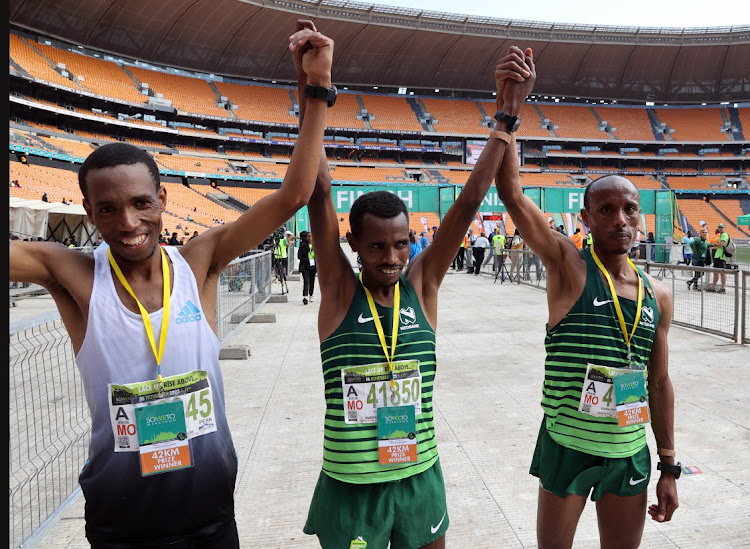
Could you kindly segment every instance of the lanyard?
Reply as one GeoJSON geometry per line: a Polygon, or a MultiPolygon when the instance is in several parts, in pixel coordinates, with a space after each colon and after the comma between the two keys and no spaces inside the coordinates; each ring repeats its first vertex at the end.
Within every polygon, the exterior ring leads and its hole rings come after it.
{"type": "Polygon", "coordinates": [[[394,289],[394,299],[391,350],[390,355],[385,340],[384,330],[373,299],[370,292],[362,281],[362,273],[360,273],[359,278],[361,284],[365,291],[368,303],[379,338],[382,347],[387,361],[390,374],[391,390],[395,385],[393,373],[393,360],[395,357],[395,352],[398,333],[398,326],[400,299],[400,289],[398,281],[394,289]]]}
{"type": "Polygon", "coordinates": [[[169,322],[170,308],[170,280],[169,269],[165,253],[163,248],[159,247],[161,253],[163,281],[163,309],[159,344],[159,348],[157,349],[152,326],[149,315],[135,295],[133,291],[116,262],[110,250],[108,250],[109,261],[118,278],[128,292],[135,300],[139,308],[144,324],[149,341],[156,359],[157,367],[157,377],[159,384],[159,394],[163,393],[162,386],[162,380],[160,363],[164,352],[169,322]]]}
{"type": "Polygon", "coordinates": [[[638,296],[636,313],[633,324],[632,331],[628,334],[624,318],[617,294],[610,276],[607,270],[603,265],[597,255],[593,246],[591,252],[593,258],[598,267],[605,277],[612,295],[612,299],[616,310],[618,320],[627,348],[627,357],[629,365],[631,361],[631,341],[641,317],[643,298],[643,281],[632,261],[628,258],[628,263],[636,273],[638,281],[638,296]]]}

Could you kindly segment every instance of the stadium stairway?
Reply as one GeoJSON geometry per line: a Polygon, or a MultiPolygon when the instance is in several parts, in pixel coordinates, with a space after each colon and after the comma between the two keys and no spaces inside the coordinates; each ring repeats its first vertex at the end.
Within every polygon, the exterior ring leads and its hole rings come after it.
{"type": "Polygon", "coordinates": [[[412,97],[407,97],[406,99],[413,112],[414,112],[416,117],[423,129],[427,132],[435,133],[435,129],[430,122],[424,122],[427,112],[423,102],[412,97]]]}
{"type": "MultiPolygon", "coordinates": [[[[53,62],[47,57],[37,48],[33,45],[32,41],[22,37],[22,41],[26,43],[28,47],[41,57],[50,67],[53,71],[58,72],[58,70],[53,62]]],[[[70,76],[66,78],[70,81],[70,86],[74,88],[79,90],[84,91],[83,87],[79,85],[75,77],[72,72],[68,71],[70,76]]]]}
{"type": "MultiPolygon", "coordinates": [[[[600,128],[604,125],[604,121],[599,115],[596,111],[593,106],[589,107],[589,108],[592,113],[598,122],[600,126],[600,128]]],[[[615,135],[609,130],[605,130],[608,136],[612,139],[616,139],[615,135]]]]}
{"type": "MultiPolygon", "coordinates": [[[[746,237],[750,238],[750,234],[737,225],[737,220],[735,219],[733,220],[727,217],[723,211],[718,208],[712,203],[708,201],[708,205],[724,219],[732,228],[737,230],[741,234],[746,237]]],[[[743,210],[744,213],[744,207],[743,210]]]]}
{"type": "Polygon", "coordinates": [[[734,141],[745,141],[743,126],[740,118],[738,109],[731,107],[726,107],[726,111],[728,112],[729,116],[729,120],[733,128],[731,135],[734,141]]]}
{"type": "MultiPolygon", "coordinates": [[[[545,121],[545,117],[543,113],[539,107],[535,104],[533,104],[533,107],[535,111],[536,111],[540,118],[540,122],[543,124],[545,121]]],[[[550,133],[550,135],[554,137],[558,137],[554,130],[553,131],[552,127],[548,127],[547,129],[550,133]]]]}
{"type": "Polygon", "coordinates": [[[33,76],[31,75],[17,63],[11,58],[9,58],[9,63],[12,68],[19,74],[29,79],[33,79],[33,76]]]}
{"type": "MultiPolygon", "coordinates": [[[[367,111],[365,107],[364,102],[360,94],[356,92],[355,96],[360,110],[357,117],[359,119],[361,115],[367,111]]],[[[369,119],[365,118],[361,118],[367,130],[373,130],[372,126],[369,119]]]]}
{"type": "MultiPolygon", "coordinates": [[[[661,122],[653,108],[647,108],[646,110],[649,120],[651,123],[651,127],[655,140],[660,141],[667,141],[665,134],[656,130],[661,126],[661,122]]],[[[669,138],[669,140],[673,140],[671,135],[667,134],[669,138]]]]}
{"type": "MultiPolygon", "coordinates": [[[[214,92],[216,94],[217,104],[221,102],[221,98],[222,96],[220,91],[215,85],[213,81],[207,80],[208,85],[214,92]]],[[[224,107],[227,111],[232,119],[238,119],[237,115],[235,114],[233,109],[224,107]]]]}
{"type": "Polygon", "coordinates": [[[490,128],[494,127],[494,125],[492,125],[492,121],[494,114],[490,115],[487,113],[482,104],[478,99],[475,103],[477,105],[478,109],[480,112],[483,120],[489,120],[490,122],[490,128]]]}

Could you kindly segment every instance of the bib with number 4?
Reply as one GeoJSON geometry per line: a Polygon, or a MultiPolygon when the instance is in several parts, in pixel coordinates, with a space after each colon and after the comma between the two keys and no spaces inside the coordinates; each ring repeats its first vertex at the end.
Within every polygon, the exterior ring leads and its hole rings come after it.
{"type": "Polygon", "coordinates": [[[412,405],[415,409],[415,416],[421,414],[421,388],[422,380],[418,360],[393,361],[393,377],[394,383],[392,389],[387,362],[344,368],[341,371],[342,388],[344,397],[345,424],[378,423],[377,407],[402,406],[412,405]]]}
{"type": "MultiPolygon", "coordinates": [[[[624,375],[631,375],[635,374],[645,380],[645,370],[635,370],[627,368],[619,368],[602,366],[588,363],[578,410],[583,413],[596,417],[617,417],[617,401],[615,393],[615,380],[624,375]]],[[[645,394],[645,382],[642,386],[644,402],[648,403],[645,394]]],[[[628,423],[632,425],[636,423],[628,423]]]]}
{"type": "MultiPolygon", "coordinates": [[[[217,431],[217,427],[212,394],[207,371],[197,370],[191,372],[163,378],[163,397],[178,397],[183,403],[187,437],[192,438],[217,431]]],[[[139,445],[135,415],[135,404],[139,402],[148,402],[158,399],[158,382],[154,380],[121,385],[108,384],[108,399],[110,407],[110,417],[114,440],[114,452],[138,451],[139,445]]]]}

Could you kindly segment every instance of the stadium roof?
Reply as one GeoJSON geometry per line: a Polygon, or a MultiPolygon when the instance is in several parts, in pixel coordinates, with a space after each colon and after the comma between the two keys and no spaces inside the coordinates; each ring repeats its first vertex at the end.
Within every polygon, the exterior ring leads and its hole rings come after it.
{"type": "Polygon", "coordinates": [[[571,98],[687,103],[750,101],[750,26],[701,28],[640,28],[544,23],[424,11],[336,0],[214,0],[207,2],[128,0],[10,0],[9,18],[10,26],[124,57],[210,74],[292,82],[296,76],[286,42],[294,28],[296,18],[314,19],[318,28],[336,41],[334,80],[338,85],[452,89],[487,92],[494,90],[491,74],[494,63],[512,45],[534,48],[539,76],[533,93],[571,98]]]}

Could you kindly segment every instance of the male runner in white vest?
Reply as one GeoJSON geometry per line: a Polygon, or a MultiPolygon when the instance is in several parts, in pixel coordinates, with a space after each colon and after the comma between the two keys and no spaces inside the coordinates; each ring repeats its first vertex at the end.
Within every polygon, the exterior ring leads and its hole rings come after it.
{"type": "MultiPolygon", "coordinates": [[[[675,464],[673,421],[674,393],[668,373],[667,335],[672,315],[671,293],[660,283],[635,267],[628,258],[640,221],[639,191],[632,182],[620,176],[606,176],[591,183],[586,189],[581,217],[593,236],[593,246],[579,251],[571,239],[550,229],[539,207],[523,193],[518,172],[517,158],[510,146],[496,177],[497,193],[528,246],[542,259],[548,272],[547,295],[549,310],[546,342],[547,354],[542,404],[544,415],[530,472],[540,478],[537,523],[539,549],[572,547],[575,531],[589,493],[596,503],[601,547],[638,547],[644,529],[651,464],[644,428],[649,412],[662,472],[656,487],[657,502],[647,509],[656,522],[669,521],[678,505],[675,479],[681,474],[679,464],[675,464]]],[[[510,79],[506,86],[513,88],[519,86],[510,79]]],[[[526,63],[533,67],[531,56],[526,55],[526,63]]]]}
{"type": "MultiPolygon", "coordinates": [[[[308,206],[312,230],[316,237],[316,253],[321,299],[318,324],[327,406],[324,427],[323,466],[303,531],[317,535],[323,549],[442,548],[449,522],[434,429],[432,400],[435,371],[435,335],[438,289],[491,183],[515,127],[501,115],[462,192],[447,213],[431,245],[407,265],[410,250],[408,213],[402,200],[390,192],[366,193],[353,203],[350,215],[351,231],[346,234],[351,247],[361,258],[361,272],[358,278],[340,246],[337,216],[331,196],[331,181],[325,154],[321,156],[317,186],[308,206]]],[[[522,51],[514,47],[495,67],[499,103],[507,117],[516,117],[536,78],[522,61],[522,51]],[[503,93],[502,84],[507,77],[523,83],[503,93]]]]}
{"type": "MultiPolygon", "coordinates": [[[[158,241],[167,204],[167,191],[160,185],[158,168],[151,155],[131,145],[116,143],[100,147],[87,158],[78,174],[86,213],[106,241],[93,254],[70,250],[51,243],[11,242],[9,253],[9,280],[32,282],[44,286],[53,297],[70,336],[85,388],[93,425],[89,457],[79,478],[86,501],[86,535],[94,549],[156,548],[235,549],[240,546],[232,501],[238,462],[226,420],[215,315],[218,279],[227,263],[255,246],[308,201],[317,176],[328,102],[316,99],[308,102],[306,116],[281,189],[263,199],[233,222],[207,230],[181,247],[164,251],[158,241]],[[163,440],[164,434],[172,432],[174,440],[163,440]]],[[[290,48],[299,58],[307,82],[330,89],[333,42],[318,32],[290,37],[290,48]]]]}

